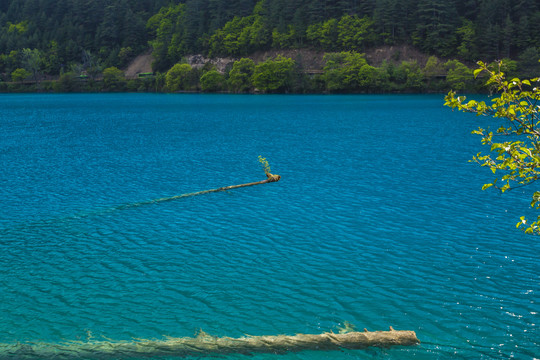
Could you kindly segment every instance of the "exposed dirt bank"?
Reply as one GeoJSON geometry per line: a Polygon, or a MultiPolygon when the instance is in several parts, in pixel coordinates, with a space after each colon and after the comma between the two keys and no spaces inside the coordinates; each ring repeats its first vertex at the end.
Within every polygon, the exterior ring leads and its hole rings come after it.
{"type": "Polygon", "coordinates": [[[145,53],[138,56],[130,63],[125,71],[126,78],[130,79],[137,78],[139,73],[145,73],[152,72],[152,67],[153,57],[149,51],[145,53]]]}

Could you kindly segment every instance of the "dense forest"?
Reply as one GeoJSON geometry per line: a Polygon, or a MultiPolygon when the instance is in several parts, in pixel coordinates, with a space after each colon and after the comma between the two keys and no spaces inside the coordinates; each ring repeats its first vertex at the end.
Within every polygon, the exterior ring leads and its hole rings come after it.
{"type": "Polygon", "coordinates": [[[426,53],[444,57],[453,56],[465,61],[488,60],[537,56],[540,37],[540,2],[536,0],[335,0],[285,0],[237,1],[234,17],[220,8],[218,4],[231,2],[204,0],[189,0],[184,3],[170,5],[151,18],[148,24],[158,68],[164,69],[171,66],[179,57],[188,53],[208,53],[213,56],[226,55],[237,56],[263,49],[313,47],[327,51],[363,50],[367,47],[385,44],[411,44],[426,53]]]}
{"type": "Polygon", "coordinates": [[[22,49],[39,50],[44,72],[51,75],[57,75],[62,71],[75,64],[83,64],[91,60],[99,61],[107,65],[123,66],[131,57],[147,48],[149,38],[146,28],[146,21],[163,6],[167,4],[168,0],[138,0],[134,1],[122,0],[1,0],[0,5],[0,72],[9,72],[20,66],[24,61],[22,49]]]}
{"type": "MultiPolygon", "coordinates": [[[[537,72],[540,46],[540,0],[258,0],[189,0],[179,1],[157,0],[4,0],[0,4],[0,77],[4,81],[49,79],[67,73],[102,78],[106,68],[110,72],[123,68],[137,55],[151,49],[154,60],[153,69],[156,74],[168,72],[188,54],[202,54],[209,57],[246,57],[257,51],[273,49],[314,49],[330,54],[325,58],[336,60],[330,55],[348,52],[350,56],[378,46],[406,44],[446,62],[455,59],[467,64],[480,60],[513,59],[511,69],[520,74],[532,75],[537,72]]],[[[445,69],[455,69],[456,63],[449,63],[445,69]]]]}

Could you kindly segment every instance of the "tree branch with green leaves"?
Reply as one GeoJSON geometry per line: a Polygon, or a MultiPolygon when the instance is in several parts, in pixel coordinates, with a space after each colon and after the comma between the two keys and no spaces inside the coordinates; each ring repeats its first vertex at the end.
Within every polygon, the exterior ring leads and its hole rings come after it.
{"type": "MultiPolygon", "coordinates": [[[[492,187],[498,189],[503,193],[519,187],[531,185],[540,179],[540,78],[521,80],[517,78],[508,81],[503,70],[503,63],[499,62],[489,65],[478,61],[479,68],[474,71],[474,76],[487,75],[488,79],[486,83],[497,93],[491,100],[491,105],[483,101],[467,100],[465,96],[457,96],[455,91],[449,92],[445,99],[445,106],[461,111],[502,120],[493,132],[490,128],[479,128],[471,133],[480,135],[482,145],[489,146],[490,150],[488,154],[479,153],[470,160],[490,169],[496,176],[492,182],[483,185],[482,190],[492,187]]],[[[515,227],[523,229],[527,233],[540,235],[540,215],[534,222],[522,217],[515,227]]],[[[532,197],[531,208],[540,209],[540,191],[535,191],[532,197]]]]}

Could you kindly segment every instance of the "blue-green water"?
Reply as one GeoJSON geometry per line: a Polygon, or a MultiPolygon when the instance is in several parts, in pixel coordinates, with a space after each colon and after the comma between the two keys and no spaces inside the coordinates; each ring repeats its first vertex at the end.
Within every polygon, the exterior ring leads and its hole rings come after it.
{"type": "Polygon", "coordinates": [[[306,352],[282,355],[254,355],[255,359],[477,359],[508,358],[531,359],[540,357],[539,306],[540,282],[540,239],[521,234],[514,226],[520,215],[527,214],[531,188],[503,195],[479,189],[492,178],[490,172],[467,161],[482,148],[470,130],[489,121],[443,109],[443,96],[244,96],[222,95],[87,94],[83,95],[0,95],[0,343],[102,339],[161,338],[165,336],[191,336],[199,329],[220,336],[334,332],[345,320],[368,330],[413,329],[423,344],[415,347],[333,352],[306,352]],[[120,205],[265,179],[256,156],[266,156],[281,182],[149,205],[109,210],[120,205]]]}

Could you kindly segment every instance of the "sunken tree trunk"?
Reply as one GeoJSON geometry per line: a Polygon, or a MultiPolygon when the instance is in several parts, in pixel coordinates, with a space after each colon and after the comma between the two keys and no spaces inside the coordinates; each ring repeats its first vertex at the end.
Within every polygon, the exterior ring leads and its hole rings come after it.
{"type": "Polygon", "coordinates": [[[361,332],[309,334],[266,336],[248,336],[239,338],[223,337],[214,337],[201,331],[197,337],[191,338],[167,338],[163,340],[111,341],[79,342],[70,342],[58,344],[36,343],[0,344],[0,360],[48,359],[111,359],[146,358],[164,356],[201,356],[205,355],[271,353],[277,354],[310,350],[364,349],[370,347],[410,346],[420,343],[414,331],[397,331],[390,328],[390,331],[361,332]]]}

